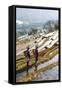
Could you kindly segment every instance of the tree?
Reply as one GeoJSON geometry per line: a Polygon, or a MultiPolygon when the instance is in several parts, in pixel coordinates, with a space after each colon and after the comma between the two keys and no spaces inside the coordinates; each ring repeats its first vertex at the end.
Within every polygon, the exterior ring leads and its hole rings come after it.
{"type": "Polygon", "coordinates": [[[37,33],[37,29],[36,28],[32,28],[31,31],[29,31],[28,35],[33,35],[37,33]]]}
{"type": "Polygon", "coordinates": [[[57,30],[59,27],[58,23],[55,23],[54,29],[57,30]]]}

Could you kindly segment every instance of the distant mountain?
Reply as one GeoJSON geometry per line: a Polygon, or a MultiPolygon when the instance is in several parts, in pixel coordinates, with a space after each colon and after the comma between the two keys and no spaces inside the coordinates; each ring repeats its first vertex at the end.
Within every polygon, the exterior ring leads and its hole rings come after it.
{"type": "Polygon", "coordinates": [[[35,28],[42,26],[44,24],[42,23],[30,23],[26,21],[22,21],[16,20],[16,30],[21,29],[29,29],[34,28],[37,27],[35,28]]]}
{"type": "Polygon", "coordinates": [[[54,20],[51,20],[47,22],[43,25],[43,29],[47,31],[45,31],[46,33],[51,32],[58,29],[58,24],[59,26],[58,21],[59,20],[52,21],[54,20]]]}
{"type": "Polygon", "coordinates": [[[16,23],[16,33],[17,37],[30,33],[34,33],[33,32],[39,30],[37,31],[46,32],[47,33],[52,31],[56,28],[57,30],[58,26],[58,20],[55,21],[51,20],[48,21],[44,23],[38,22],[40,23],[30,23],[26,21],[21,21],[17,20],[16,23]],[[33,30],[34,30],[35,31],[33,31],[33,30]]]}

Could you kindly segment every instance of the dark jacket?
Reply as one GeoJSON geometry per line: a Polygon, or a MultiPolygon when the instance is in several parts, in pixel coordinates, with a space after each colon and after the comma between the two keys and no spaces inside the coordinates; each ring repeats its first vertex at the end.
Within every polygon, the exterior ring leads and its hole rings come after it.
{"type": "Polygon", "coordinates": [[[38,48],[35,48],[33,51],[34,56],[36,61],[38,60],[38,48]]]}
{"type": "Polygon", "coordinates": [[[24,50],[24,54],[26,58],[26,59],[30,59],[30,53],[28,49],[25,51],[24,50]]]}

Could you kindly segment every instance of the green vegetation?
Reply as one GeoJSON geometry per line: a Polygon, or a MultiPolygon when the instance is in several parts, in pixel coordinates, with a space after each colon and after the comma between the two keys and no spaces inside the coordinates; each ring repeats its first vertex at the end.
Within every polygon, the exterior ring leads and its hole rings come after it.
{"type": "MultiPolygon", "coordinates": [[[[39,52],[38,63],[37,61],[38,64],[43,63],[49,60],[53,57],[58,53],[58,46],[55,46],[54,44],[54,46],[45,50],[41,52],[39,52]],[[51,55],[49,54],[52,53],[51,55]]],[[[25,57],[21,58],[16,60],[16,71],[20,70],[26,67],[26,64],[25,57]]],[[[32,55],[30,59],[29,65],[31,65],[35,63],[34,56],[32,55]]]]}

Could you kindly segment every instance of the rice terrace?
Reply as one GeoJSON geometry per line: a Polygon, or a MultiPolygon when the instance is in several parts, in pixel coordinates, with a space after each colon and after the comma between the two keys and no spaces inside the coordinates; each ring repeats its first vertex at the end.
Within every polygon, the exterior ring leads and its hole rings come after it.
{"type": "Polygon", "coordinates": [[[53,80],[58,80],[58,76],[59,72],[58,73],[59,65],[59,37],[58,39],[59,35],[59,30],[58,26],[59,28],[58,17],[58,11],[56,10],[41,10],[33,9],[17,8],[16,11],[17,11],[16,14],[16,82],[21,82],[36,81],[53,80]],[[25,15],[23,14],[26,13],[25,15]]]}

